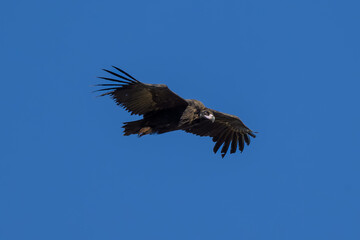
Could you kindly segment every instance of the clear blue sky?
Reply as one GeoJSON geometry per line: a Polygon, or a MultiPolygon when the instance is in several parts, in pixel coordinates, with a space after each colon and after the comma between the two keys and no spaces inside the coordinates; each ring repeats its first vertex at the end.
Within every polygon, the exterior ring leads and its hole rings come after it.
{"type": "Polygon", "coordinates": [[[1,34],[0,43],[1,89],[0,232],[0,240],[23,239],[127,239],[284,239],[360,239],[360,113],[359,109],[360,69],[360,1],[267,1],[263,0],[229,1],[8,1],[0,4],[1,34]],[[239,116],[252,130],[260,132],[243,153],[228,155],[224,159],[212,153],[213,143],[210,138],[203,138],[182,132],[140,138],[122,136],[122,122],[138,119],[116,106],[110,98],[99,98],[92,92],[99,76],[105,76],[101,69],[113,65],[121,67],[143,82],[167,84],[172,90],[185,98],[193,98],[203,101],[208,107],[239,116]]]}

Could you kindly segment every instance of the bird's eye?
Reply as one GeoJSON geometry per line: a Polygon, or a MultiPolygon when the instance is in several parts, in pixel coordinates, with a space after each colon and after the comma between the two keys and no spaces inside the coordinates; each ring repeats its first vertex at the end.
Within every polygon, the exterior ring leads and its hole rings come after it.
{"type": "Polygon", "coordinates": [[[209,112],[208,111],[204,111],[203,114],[205,115],[209,115],[209,112]]]}

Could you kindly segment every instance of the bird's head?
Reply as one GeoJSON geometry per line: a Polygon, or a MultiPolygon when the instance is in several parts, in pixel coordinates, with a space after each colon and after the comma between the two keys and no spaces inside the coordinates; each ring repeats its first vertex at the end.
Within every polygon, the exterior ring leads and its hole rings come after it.
{"type": "Polygon", "coordinates": [[[204,118],[211,121],[213,123],[215,121],[215,117],[212,111],[208,110],[209,109],[205,109],[201,111],[200,112],[200,118],[204,118]]]}

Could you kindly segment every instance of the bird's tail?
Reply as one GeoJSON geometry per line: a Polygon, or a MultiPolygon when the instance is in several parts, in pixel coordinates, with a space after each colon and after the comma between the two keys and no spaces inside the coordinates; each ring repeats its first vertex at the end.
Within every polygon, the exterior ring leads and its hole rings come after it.
{"type": "Polygon", "coordinates": [[[144,120],[142,120],[144,119],[130,122],[124,122],[123,129],[124,127],[124,136],[132,135],[133,134],[137,134],[140,136],[141,136],[152,133],[152,129],[150,127],[146,126],[144,120]]]}

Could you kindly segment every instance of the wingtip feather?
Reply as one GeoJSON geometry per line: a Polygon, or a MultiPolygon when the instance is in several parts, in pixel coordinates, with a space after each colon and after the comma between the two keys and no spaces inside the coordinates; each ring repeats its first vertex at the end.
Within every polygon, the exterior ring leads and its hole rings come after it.
{"type": "Polygon", "coordinates": [[[256,134],[255,136],[254,132],[250,132],[248,133],[251,137],[256,138],[256,134]]]}
{"type": "Polygon", "coordinates": [[[123,70],[115,66],[111,66],[114,68],[124,74],[132,79],[132,80],[129,81],[133,81],[135,83],[139,83],[139,81],[129,74],[123,70]]]}
{"type": "Polygon", "coordinates": [[[104,71],[113,75],[120,78],[125,80],[129,82],[126,83],[130,84],[133,84],[138,83],[136,79],[136,81],[125,77],[112,71],[105,69],[103,69],[104,71]]]}

